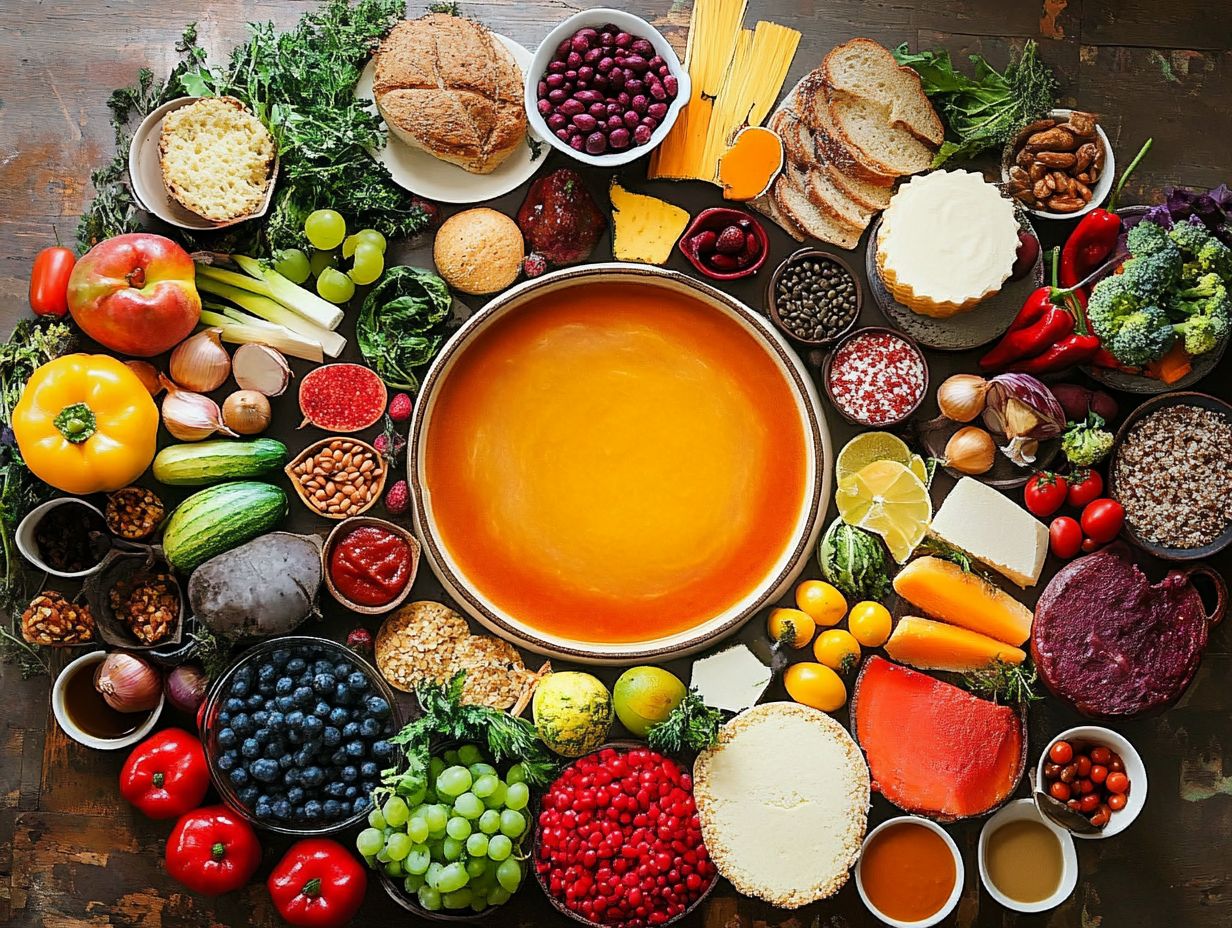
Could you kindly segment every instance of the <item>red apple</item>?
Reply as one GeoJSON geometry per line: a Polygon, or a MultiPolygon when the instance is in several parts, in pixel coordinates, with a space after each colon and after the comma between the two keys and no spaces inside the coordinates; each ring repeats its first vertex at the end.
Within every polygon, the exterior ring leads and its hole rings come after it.
{"type": "Polygon", "coordinates": [[[68,305],[73,318],[88,336],[107,348],[123,354],[146,357],[166,352],[190,334],[198,322],[202,303],[195,286],[195,266],[189,254],[171,239],[155,234],[137,233],[118,236],[96,244],[74,267],[68,286],[68,305]]]}

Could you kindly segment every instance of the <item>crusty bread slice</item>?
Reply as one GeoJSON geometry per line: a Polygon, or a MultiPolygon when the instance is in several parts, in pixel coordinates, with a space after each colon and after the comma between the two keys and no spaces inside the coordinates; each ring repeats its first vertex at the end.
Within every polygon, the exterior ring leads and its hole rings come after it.
{"type": "Polygon", "coordinates": [[[807,174],[789,163],[773,189],[772,196],[779,209],[810,237],[833,244],[847,250],[855,249],[864,230],[860,227],[844,223],[818,208],[809,197],[807,191],[807,174]]]}
{"type": "Polygon", "coordinates": [[[928,169],[932,162],[933,150],[907,130],[894,125],[889,120],[888,107],[865,98],[841,91],[826,85],[825,92],[830,118],[839,139],[859,153],[861,160],[878,173],[893,175],[909,175],[928,169]]]}
{"type": "Polygon", "coordinates": [[[841,139],[831,120],[824,82],[819,68],[802,79],[793,92],[793,103],[795,112],[813,131],[818,149],[825,157],[827,161],[843,173],[864,183],[887,188],[892,187],[897,179],[897,174],[866,159],[859,151],[841,139]]]}
{"type": "Polygon", "coordinates": [[[889,119],[892,124],[906,130],[922,141],[934,147],[940,146],[944,138],[944,127],[928,98],[923,92],[918,74],[910,68],[900,66],[889,51],[879,44],[867,38],[856,38],[833,48],[825,57],[822,67],[824,80],[834,90],[860,97],[889,108],[889,119]]]}
{"type": "Polygon", "coordinates": [[[783,140],[789,167],[794,168],[796,177],[802,185],[806,195],[816,208],[827,215],[839,225],[862,230],[867,226],[871,213],[854,202],[830,180],[823,158],[819,154],[812,131],[796,115],[791,109],[786,106],[774,112],[769,125],[783,140]]]}
{"type": "MultiPolygon", "coordinates": [[[[850,200],[863,210],[873,213],[883,210],[887,207],[893,193],[893,188],[871,183],[846,172],[827,158],[823,158],[824,167],[830,177],[831,182],[839,189],[843,191],[850,200]]],[[[819,154],[821,149],[819,144],[819,154]]]]}
{"type": "MultiPolygon", "coordinates": [[[[750,203],[752,207],[778,225],[792,237],[798,241],[802,241],[807,237],[805,232],[796,225],[778,206],[775,200],[772,187],[771,191],[758,198],[750,203]]],[[[774,181],[776,186],[781,178],[774,181]]]]}

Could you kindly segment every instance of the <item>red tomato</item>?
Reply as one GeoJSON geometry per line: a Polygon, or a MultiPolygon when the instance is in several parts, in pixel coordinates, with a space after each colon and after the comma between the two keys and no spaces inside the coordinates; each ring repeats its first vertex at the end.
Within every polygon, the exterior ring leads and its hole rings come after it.
{"type": "Polygon", "coordinates": [[[1067,483],[1064,477],[1041,470],[1030,478],[1024,487],[1024,500],[1027,510],[1038,517],[1046,517],[1056,512],[1065,503],[1067,495],[1067,483]]]}
{"type": "Polygon", "coordinates": [[[1080,509],[1101,496],[1104,486],[1103,479],[1099,472],[1088,468],[1084,468],[1075,471],[1069,476],[1066,501],[1070,506],[1080,509]]]}
{"type": "Polygon", "coordinates": [[[1051,784],[1049,791],[1050,795],[1056,800],[1064,802],[1069,800],[1071,796],[1071,790],[1070,786],[1064,783],[1058,781],[1051,784]]]}
{"type": "Polygon", "coordinates": [[[1128,790],[1129,784],[1128,777],[1122,771],[1108,774],[1105,785],[1109,792],[1114,793],[1124,793],[1128,790]]]}
{"type": "Polygon", "coordinates": [[[1096,746],[1090,750],[1090,756],[1093,763],[1106,766],[1111,758],[1111,750],[1104,746],[1096,746]]]}
{"type": "Polygon", "coordinates": [[[1099,796],[1093,793],[1088,793],[1079,800],[1079,809],[1082,813],[1089,814],[1095,812],[1100,804],[1100,800],[1099,796]]]}
{"type": "Polygon", "coordinates": [[[1073,750],[1071,745],[1065,741],[1057,741],[1049,748],[1049,758],[1055,763],[1063,765],[1069,763],[1073,756],[1073,750]]]}
{"type": "Polygon", "coordinates": [[[1127,796],[1122,793],[1113,793],[1107,797],[1107,805],[1110,810],[1115,812],[1124,809],[1127,803],[1127,796]]]}
{"type": "Polygon", "coordinates": [[[29,300],[31,307],[36,314],[63,317],[68,311],[67,293],[69,279],[76,262],[76,255],[67,248],[56,246],[43,249],[34,260],[30,279],[29,300]]]}
{"type": "Polygon", "coordinates": [[[1076,520],[1066,515],[1052,519],[1049,529],[1051,551],[1056,557],[1067,560],[1072,558],[1078,554],[1083,541],[1083,534],[1082,529],[1076,520]]]}
{"type": "Polygon", "coordinates": [[[1124,523],[1124,508],[1119,502],[1105,497],[1091,502],[1083,509],[1080,519],[1082,531],[1097,544],[1104,544],[1110,542],[1117,537],[1124,523]]]}
{"type": "Polygon", "coordinates": [[[1091,767],[1090,774],[1091,781],[1096,784],[1102,784],[1108,775],[1108,771],[1106,766],[1096,764],[1091,767]]]}

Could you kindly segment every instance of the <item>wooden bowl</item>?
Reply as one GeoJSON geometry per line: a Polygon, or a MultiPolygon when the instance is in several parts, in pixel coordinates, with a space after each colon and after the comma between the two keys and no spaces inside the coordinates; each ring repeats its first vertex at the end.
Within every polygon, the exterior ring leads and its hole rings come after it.
{"type": "Polygon", "coordinates": [[[367,511],[382,497],[388,474],[388,465],[381,454],[370,444],[352,436],[346,435],[333,435],[315,442],[304,449],[283,469],[302,503],[314,514],[327,519],[338,521],[360,515],[367,511]],[[368,500],[355,511],[330,513],[317,508],[310,500],[312,492],[301,485],[298,469],[306,460],[327,447],[332,442],[348,442],[371,454],[378,463],[379,471],[372,492],[368,500]]]}
{"type": "MultiPolygon", "coordinates": [[[[1178,391],[1158,395],[1149,399],[1130,412],[1116,433],[1107,471],[1107,496],[1118,500],[1115,477],[1121,452],[1132,429],[1148,415],[1169,406],[1186,405],[1198,407],[1219,413],[1232,424],[1232,405],[1214,396],[1200,392],[1178,391]]],[[[1192,548],[1173,548],[1147,540],[1132,527],[1127,515],[1121,534],[1130,543],[1153,556],[1167,561],[1186,562],[1210,558],[1232,544],[1232,523],[1227,524],[1220,536],[1206,545],[1192,548]]]]}
{"type": "Polygon", "coordinates": [[[864,286],[848,262],[836,254],[818,248],[806,247],[793,252],[777,266],[768,283],[765,302],[772,321],[777,329],[793,343],[810,348],[823,348],[834,344],[848,335],[858,322],[864,301],[864,286]],[[777,285],[782,276],[792,265],[809,258],[817,258],[832,262],[844,270],[854,283],[856,298],[856,309],[850,321],[841,331],[830,337],[819,339],[803,338],[786,325],[781,315],[776,296],[777,285]]]}
{"type": "Polygon", "coordinates": [[[420,559],[420,544],[410,531],[392,522],[380,518],[363,516],[351,516],[338,523],[331,531],[321,549],[322,573],[326,587],[335,600],[352,612],[367,615],[383,614],[400,606],[408,597],[415,580],[420,559]],[[347,598],[334,584],[329,567],[329,556],[334,544],[352,529],[365,526],[372,526],[386,530],[400,537],[410,546],[411,564],[409,576],[402,590],[395,598],[380,606],[362,605],[347,598]]]}
{"type": "Polygon", "coordinates": [[[849,423],[862,428],[883,429],[890,429],[901,425],[915,415],[924,399],[929,394],[930,380],[927,359],[917,342],[912,337],[897,329],[880,326],[868,326],[850,331],[839,339],[830,353],[826,355],[821,372],[822,385],[828,400],[840,417],[849,423]],[[923,367],[923,381],[919,396],[907,411],[896,419],[878,423],[861,420],[850,415],[846,411],[835,399],[830,386],[830,372],[836,356],[847,342],[864,335],[885,334],[902,340],[913,350],[920,360],[923,367]]]}

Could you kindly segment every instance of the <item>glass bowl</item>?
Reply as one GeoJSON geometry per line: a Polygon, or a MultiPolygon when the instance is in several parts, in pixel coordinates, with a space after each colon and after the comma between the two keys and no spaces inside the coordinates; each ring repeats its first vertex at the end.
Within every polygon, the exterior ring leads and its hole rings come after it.
{"type": "Polygon", "coordinates": [[[216,722],[223,702],[229,695],[230,683],[241,669],[252,666],[274,652],[280,650],[296,651],[312,649],[334,663],[347,661],[366,677],[373,692],[386,700],[391,708],[388,737],[396,733],[404,724],[395,693],[371,664],[343,645],[328,639],[311,636],[285,636],[260,643],[241,654],[213,681],[207,694],[199,728],[212,782],[225,804],[255,827],[276,833],[304,837],[329,835],[354,827],[365,821],[370,809],[365,808],[337,821],[324,824],[295,824],[259,819],[240,799],[237,790],[226,773],[217,766],[218,757],[222,752],[217,743],[220,726],[216,722]]]}

